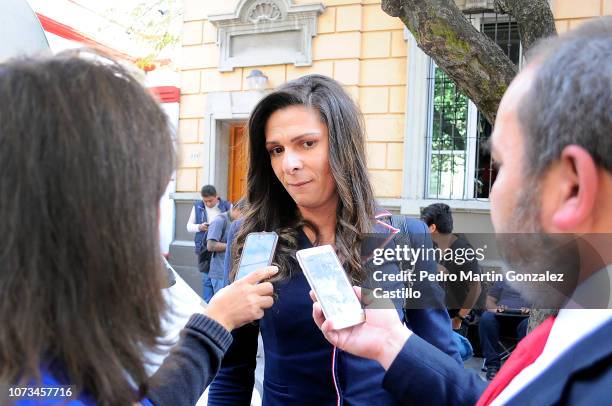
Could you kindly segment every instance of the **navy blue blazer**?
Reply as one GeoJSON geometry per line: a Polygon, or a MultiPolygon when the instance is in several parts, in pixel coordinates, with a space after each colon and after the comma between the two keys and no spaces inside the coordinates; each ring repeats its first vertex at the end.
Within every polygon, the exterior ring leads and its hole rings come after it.
{"type": "MultiPolygon", "coordinates": [[[[507,405],[582,405],[608,404],[612,396],[612,321],[609,321],[592,333],[575,344],[538,377],[508,401],[507,405]]],[[[408,341],[385,375],[383,386],[404,404],[475,405],[487,385],[474,371],[461,368],[447,356],[414,334],[408,341]]]]}
{"type": "MultiPolygon", "coordinates": [[[[264,344],[265,364],[263,390],[263,405],[307,404],[312,405],[335,405],[339,397],[344,404],[351,405],[373,404],[378,405],[394,405],[398,403],[382,386],[384,370],[378,363],[358,357],[334,348],[326,341],[312,319],[312,303],[308,294],[310,288],[297,263],[290,279],[275,284],[276,299],[273,307],[267,310],[258,324],[250,324],[233,331],[234,341],[224,358],[221,369],[210,387],[208,401],[210,406],[223,405],[249,405],[254,383],[254,372],[256,364],[257,337],[260,330],[264,344]]],[[[450,321],[445,311],[434,311],[414,310],[411,316],[411,326],[416,333],[430,338],[446,352],[459,359],[457,349],[451,337],[450,321]]],[[[227,253],[231,253],[231,245],[239,222],[233,222],[228,235],[227,253]]],[[[379,268],[385,273],[398,273],[399,269],[395,263],[386,263],[379,268]]],[[[302,231],[298,242],[300,250],[312,246],[302,231]]],[[[394,290],[402,287],[402,282],[388,282],[384,289],[394,290]]],[[[403,318],[401,299],[395,302],[399,317],[403,318]]],[[[379,225],[375,232],[388,233],[388,229],[379,225]]],[[[230,260],[226,259],[226,279],[229,272],[230,260]]],[[[459,366],[460,361],[452,361],[459,366]]]]}

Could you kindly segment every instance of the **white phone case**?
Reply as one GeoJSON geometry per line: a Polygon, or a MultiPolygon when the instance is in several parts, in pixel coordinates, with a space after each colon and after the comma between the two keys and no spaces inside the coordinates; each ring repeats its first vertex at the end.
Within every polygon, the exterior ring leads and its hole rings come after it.
{"type": "Polygon", "coordinates": [[[359,324],[365,321],[365,314],[348,278],[332,246],[326,245],[297,251],[296,256],[310,286],[321,305],[325,318],[331,321],[335,329],[340,329],[359,324]]]}

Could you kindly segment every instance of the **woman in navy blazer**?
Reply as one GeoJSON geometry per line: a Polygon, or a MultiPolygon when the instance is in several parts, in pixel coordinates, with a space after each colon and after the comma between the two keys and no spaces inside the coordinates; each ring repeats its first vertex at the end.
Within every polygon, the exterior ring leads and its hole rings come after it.
{"type": "MultiPolygon", "coordinates": [[[[273,307],[267,310],[259,323],[245,326],[233,332],[234,340],[209,391],[208,405],[249,405],[254,383],[258,333],[263,337],[265,358],[263,405],[302,404],[306,405],[361,404],[392,405],[397,402],[382,386],[384,371],[376,362],[357,357],[337,349],[328,343],[312,320],[308,284],[295,258],[295,251],[317,245],[332,244],[354,284],[361,283],[367,276],[359,248],[368,233],[390,233],[396,231],[384,219],[390,214],[377,211],[365,163],[364,137],[359,110],[337,82],[321,75],[310,75],[288,83],[266,97],[255,107],[249,122],[249,169],[247,185],[248,208],[243,220],[232,225],[228,237],[226,266],[229,280],[233,280],[247,233],[259,231],[275,231],[280,235],[273,263],[281,269],[273,280],[276,297],[273,307]]],[[[458,360],[458,355],[450,335],[450,321],[445,311],[441,310],[412,310],[409,315],[411,327],[458,360]]],[[[396,263],[389,262],[376,269],[386,274],[396,274],[400,272],[396,263]]],[[[382,287],[388,290],[402,289],[402,282],[385,282],[382,287]]],[[[402,300],[395,300],[398,319],[403,319],[402,300]]]]}

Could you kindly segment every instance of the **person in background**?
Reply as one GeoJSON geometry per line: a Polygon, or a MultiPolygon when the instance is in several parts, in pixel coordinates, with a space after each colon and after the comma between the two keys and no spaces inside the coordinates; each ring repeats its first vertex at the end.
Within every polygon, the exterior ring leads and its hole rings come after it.
{"type": "Polygon", "coordinates": [[[208,251],[212,253],[211,263],[210,267],[209,276],[213,291],[213,295],[225,286],[224,281],[224,264],[227,242],[227,237],[230,226],[233,222],[241,217],[246,205],[246,199],[242,198],[229,210],[217,216],[211,223],[208,229],[206,242],[208,251]]]}
{"type": "MultiPolygon", "coordinates": [[[[465,322],[476,303],[481,293],[481,284],[476,280],[462,280],[460,276],[461,272],[476,274],[480,273],[479,266],[476,259],[463,262],[448,260],[441,260],[439,266],[441,271],[456,275],[457,281],[444,284],[447,302],[451,307],[448,311],[452,321],[453,330],[465,336],[467,332],[467,326],[465,322]]],[[[463,252],[471,246],[464,236],[453,233],[453,219],[450,207],[443,203],[435,203],[422,209],[421,218],[428,226],[435,245],[442,250],[450,249],[454,252],[463,252]]]]}
{"type": "Polygon", "coordinates": [[[181,339],[152,377],[147,376],[145,353],[156,347],[163,334],[161,321],[167,306],[161,289],[169,285],[159,246],[159,202],[175,169],[175,153],[168,118],[156,100],[125,68],[101,55],[87,51],[71,52],[43,59],[18,59],[0,65],[0,97],[11,102],[0,104],[0,193],[0,288],[0,404],[14,403],[7,388],[72,386],[72,394],[16,400],[16,406],[60,404],[83,405],[194,405],[214,376],[232,340],[230,331],[263,315],[263,309],[272,306],[273,286],[264,280],[276,273],[273,267],[260,270],[255,274],[221,290],[207,308],[192,316],[181,333],[181,339]]]}
{"type": "Polygon", "coordinates": [[[507,332],[506,335],[511,336],[519,340],[526,336],[528,323],[529,319],[528,316],[531,306],[526,299],[522,298],[521,295],[504,281],[498,281],[493,284],[487,292],[486,301],[487,310],[482,315],[479,321],[479,333],[483,354],[485,360],[486,376],[488,380],[492,380],[500,369],[501,365],[501,361],[499,355],[503,350],[500,345],[500,335],[502,330],[507,332]]]}
{"type": "Polygon", "coordinates": [[[220,214],[228,211],[231,207],[231,203],[218,197],[216,189],[213,185],[204,185],[201,190],[201,195],[202,199],[194,202],[186,227],[188,232],[195,233],[194,241],[195,245],[195,252],[198,258],[198,268],[202,275],[202,296],[207,303],[212,298],[214,291],[209,277],[209,273],[212,260],[212,253],[207,248],[207,233],[211,222],[220,214]]]}

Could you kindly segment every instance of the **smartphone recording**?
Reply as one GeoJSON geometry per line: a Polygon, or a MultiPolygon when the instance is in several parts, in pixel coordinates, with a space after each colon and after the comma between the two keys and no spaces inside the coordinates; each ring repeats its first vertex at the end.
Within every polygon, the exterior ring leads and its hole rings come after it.
{"type": "Polygon", "coordinates": [[[331,321],[335,329],[341,329],[365,322],[365,314],[348,278],[332,246],[325,245],[297,251],[296,255],[299,263],[312,289],[321,305],[325,318],[331,321]]]}
{"type": "Polygon", "coordinates": [[[236,280],[242,279],[251,273],[257,270],[271,265],[274,256],[276,245],[278,240],[278,236],[276,232],[255,232],[247,235],[240,260],[238,271],[236,275],[236,280]]]}

